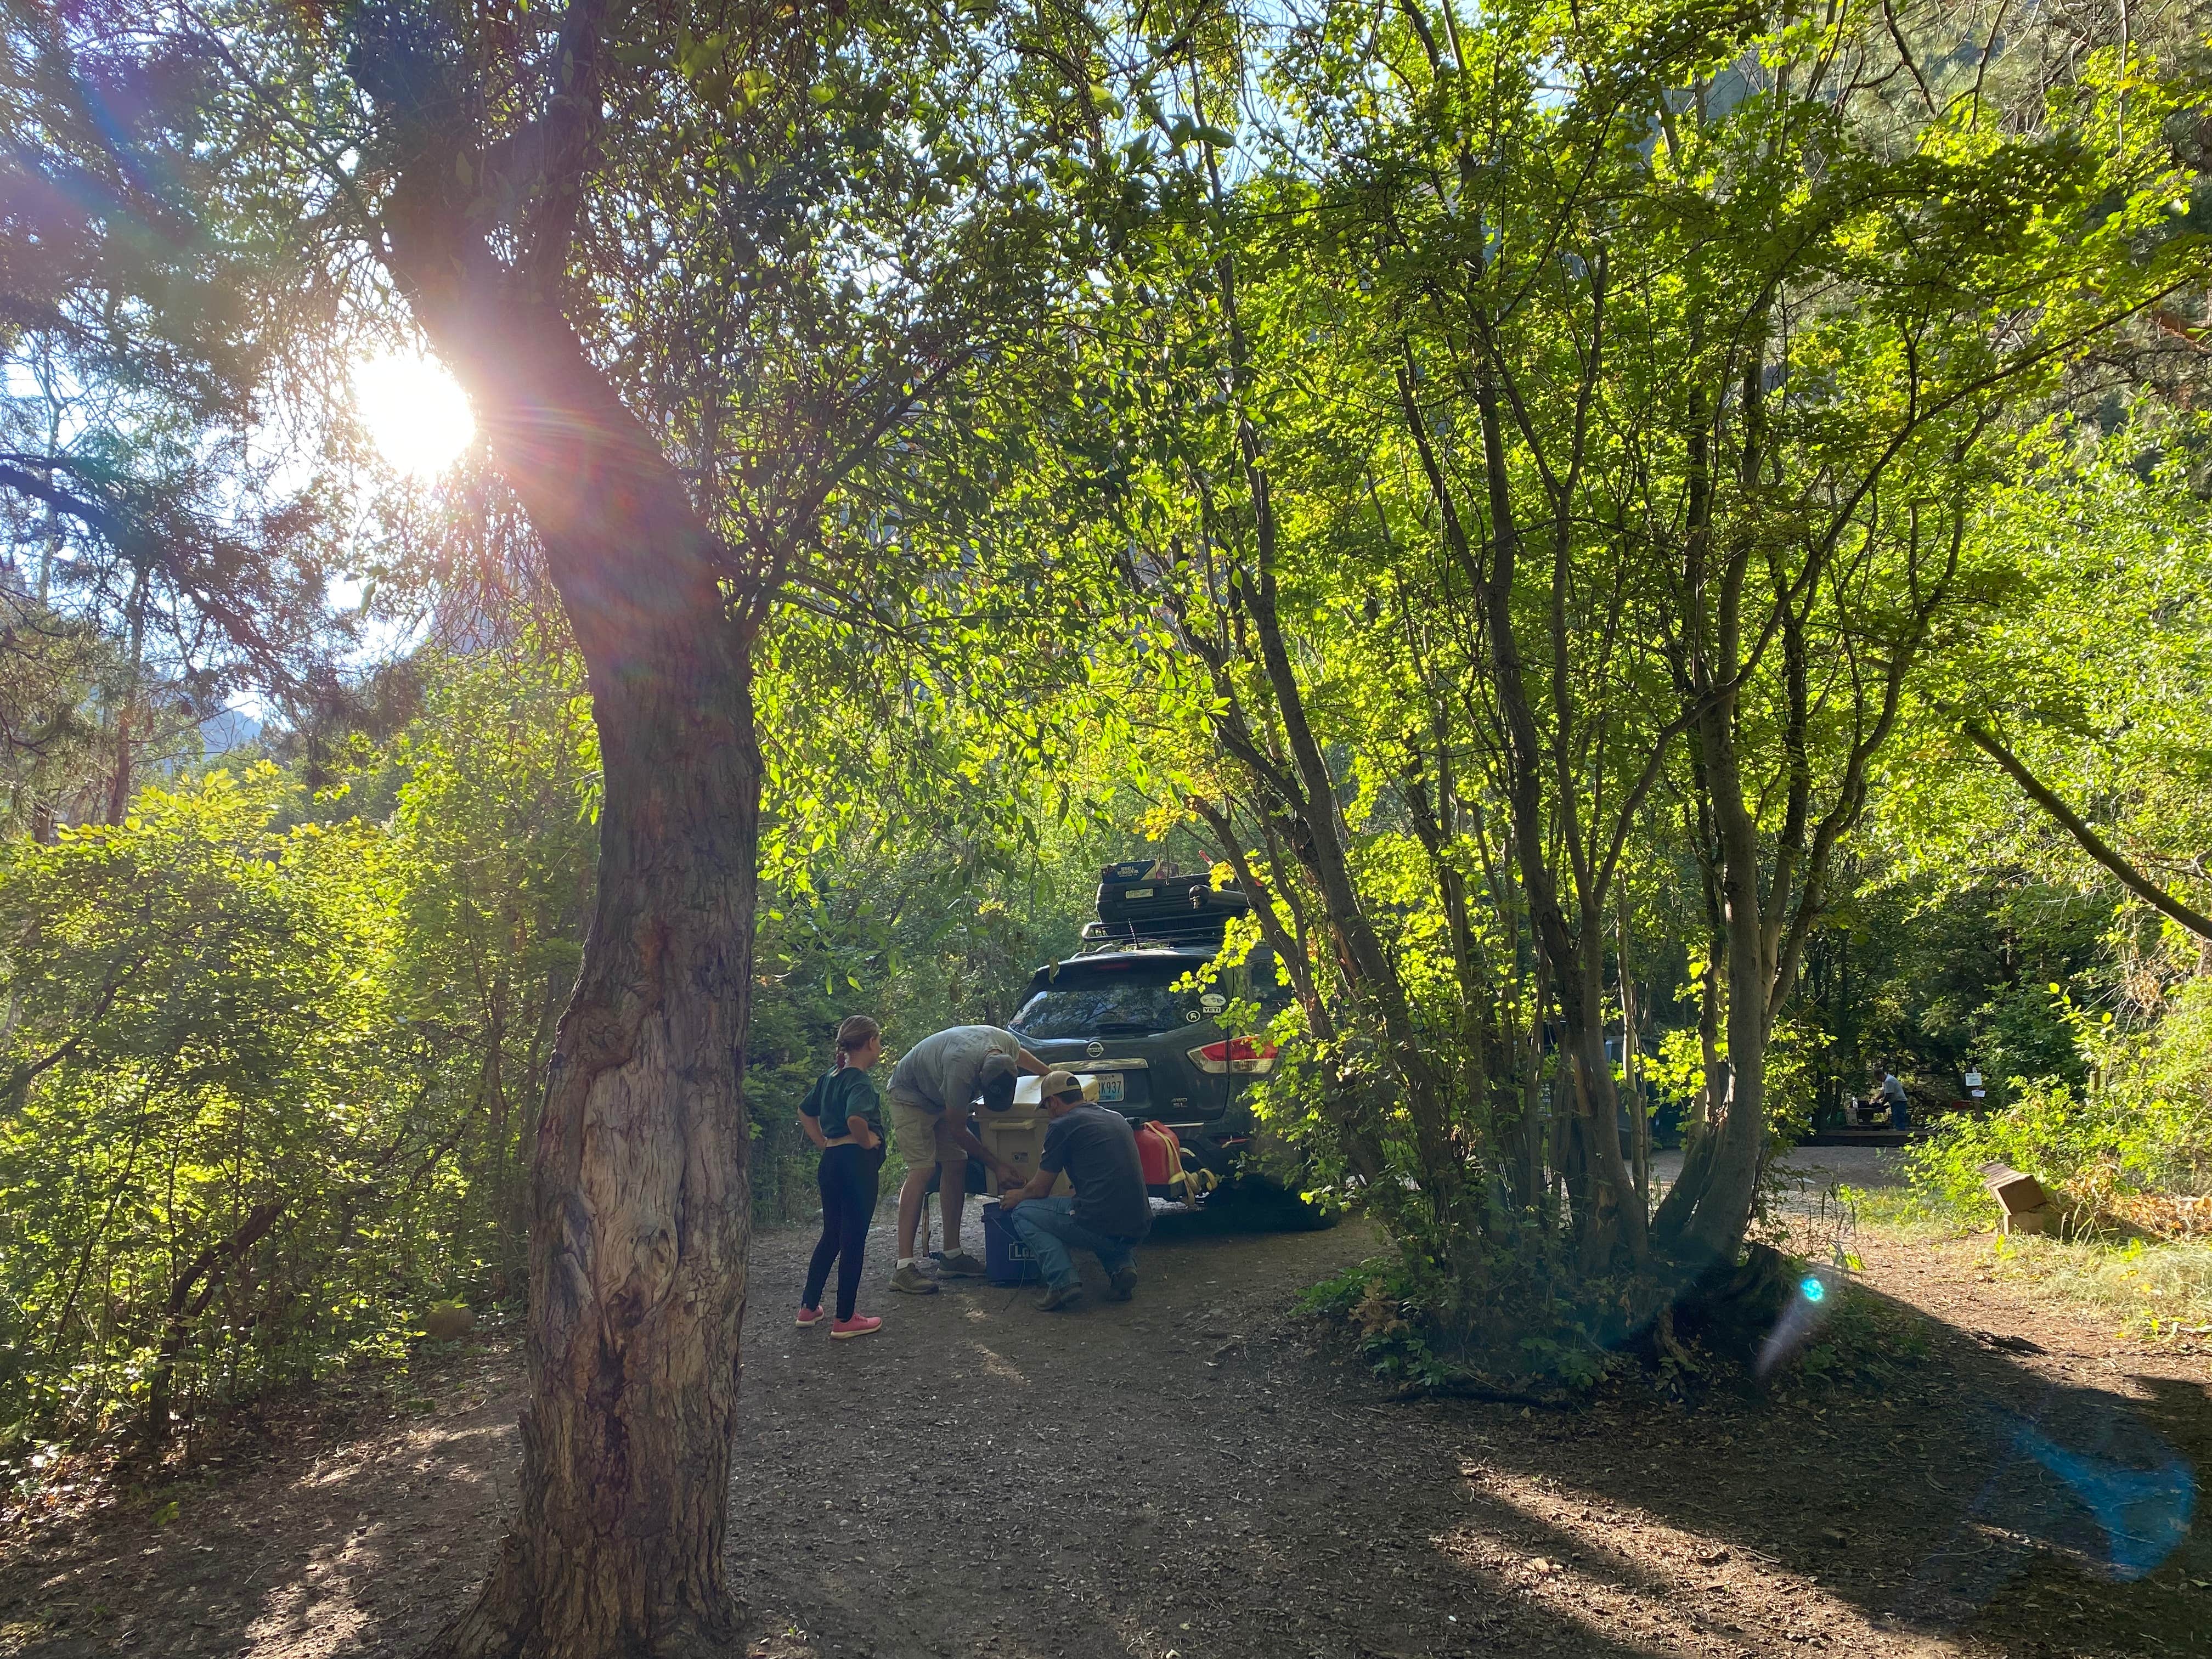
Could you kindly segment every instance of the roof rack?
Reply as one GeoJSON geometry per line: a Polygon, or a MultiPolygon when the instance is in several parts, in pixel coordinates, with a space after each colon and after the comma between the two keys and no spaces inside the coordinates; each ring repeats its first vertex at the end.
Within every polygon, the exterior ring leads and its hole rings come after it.
{"type": "Polygon", "coordinates": [[[1110,924],[1095,921],[1083,925],[1078,954],[1084,955],[1143,949],[1187,950],[1200,946],[1210,952],[1219,950],[1226,931],[1220,918],[1196,920],[1186,926],[1154,926],[1141,929],[1135,924],[1110,924]]]}

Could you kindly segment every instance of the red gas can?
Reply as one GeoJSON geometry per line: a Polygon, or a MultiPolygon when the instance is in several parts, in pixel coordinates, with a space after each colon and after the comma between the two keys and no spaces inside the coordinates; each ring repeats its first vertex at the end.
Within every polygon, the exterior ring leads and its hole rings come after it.
{"type": "Polygon", "coordinates": [[[1152,1121],[1136,1127],[1135,1136],[1147,1188],[1164,1196],[1167,1189],[1174,1188],[1179,1195],[1184,1181],[1179,1139],[1171,1127],[1152,1121]]]}

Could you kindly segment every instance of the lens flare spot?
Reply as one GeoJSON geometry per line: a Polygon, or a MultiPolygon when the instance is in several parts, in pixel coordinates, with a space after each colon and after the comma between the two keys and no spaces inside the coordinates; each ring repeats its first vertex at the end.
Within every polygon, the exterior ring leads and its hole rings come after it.
{"type": "Polygon", "coordinates": [[[1819,1303],[1824,1299],[1826,1293],[1826,1288],[1820,1279],[1813,1276],[1808,1276],[1800,1284],[1801,1293],[1808,1302],[1819,1303]]]}
{"type": "Polygon", "coordinates": [[[422,356],[394,352],[356,365],[352,380],[356,409],[364,428],[387,463],[398,473],[418,479],[435,477],[458,459],[474,436],[473,419],[465,395],[441,365],[422,356]]]}

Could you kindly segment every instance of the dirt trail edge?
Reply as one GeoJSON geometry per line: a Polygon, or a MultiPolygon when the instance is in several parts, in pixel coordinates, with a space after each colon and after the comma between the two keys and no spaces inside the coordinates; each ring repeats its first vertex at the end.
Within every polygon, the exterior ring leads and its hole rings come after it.
{"type": "MultiPolygon", "coordinates": [[[[2195,1484],[2212,1462],[2212,1401],[2202,1358],[2143,1351],[2008,1300],[1940,1250],[1866,1242],[1869,1286],[1920,1311],[1927,1352],[1887,1398],[1816,1391],[1800,1404],[1716,1399],[1688,1410],[1638,1397],[1569,1415],[1453,1402],[1392,1406],[1363,1372],[1314,1351],[1289,1312],[1296,1291],[1377,1248],[1363,1226],[1303,1236],[1218,1235],[1170,1223],[1141,1254],[1138,1299],[1043,1316],[1023,1292],[958,1284],[933,1299],[890,1297],[874,1256],[863,1307],[889,1316],[881,1334],[849,1343],[790,1323],[809,1236],[767,1233],[756,1244],[731,1540],[751,1622],[741,1654],[779,1659],[898,1659],[927,1654],[1115,1659],[1359,1659],[1467,1655],[2125,1656],[2206,1652],[2212,1565],[2195,1484]]],[[[265,1659],[410,1655],[480,1581],[513,1497],[514,1360],[479,1348],[313,1447],[272,1444],[257,1460],[166,1489],[155,1504],[0,1542],[0,1655],[221,1654],[265,1659]]]]}

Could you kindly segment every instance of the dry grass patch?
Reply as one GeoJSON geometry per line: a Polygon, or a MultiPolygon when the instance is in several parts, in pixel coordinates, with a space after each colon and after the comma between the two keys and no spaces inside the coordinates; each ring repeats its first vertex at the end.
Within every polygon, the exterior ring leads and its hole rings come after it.
{"type": "Polygon", "coordinates": [[[2023,1235],[2007,1237],[1967,1224],[1908,1189],[1850,1193],[1858,1227],[1899,1243],[1918,1244],[1978,1238],[1978,1263],[1993,1280],[2114,1327],[2120,1334],[2142,1340],[2212,1334],[2212,1239],[2127,1237],[2104,1230],[2067,1237],[2023,1235]]]}

